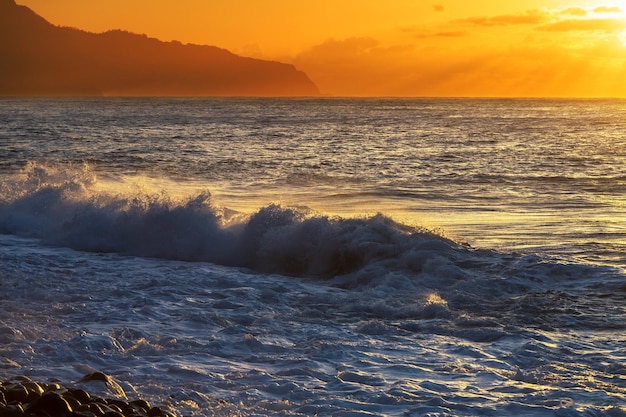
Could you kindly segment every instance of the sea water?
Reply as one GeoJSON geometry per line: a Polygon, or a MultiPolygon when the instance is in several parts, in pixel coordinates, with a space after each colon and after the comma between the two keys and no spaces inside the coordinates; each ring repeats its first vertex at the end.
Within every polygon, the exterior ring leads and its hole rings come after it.
{"type": "Polygon", "coordinates": [[[23,375],[34,380],[72,385],[88,372],[101,371],[112,377],[123,391],[90,386],[108,396],[142,397],[181,415],[460,416],[626,416],[626,100],[321,99],[96,99],[1,99],[0,110],[0,380],[23,375]]]}

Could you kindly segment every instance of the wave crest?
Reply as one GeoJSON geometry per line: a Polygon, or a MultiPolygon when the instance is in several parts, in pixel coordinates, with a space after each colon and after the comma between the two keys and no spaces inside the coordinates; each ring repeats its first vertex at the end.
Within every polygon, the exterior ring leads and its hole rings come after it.
{"type": "Polygon", "coordinates": [[[410,229],[380,214],[370,218],[348,219],[314,215],[298,210],[271,204],[239,222],[230,223],[225,210],[212,206],[210,192],[203,192],[189,198],[179,200],[171,198],[167,193],[133,193],[129,195],[99,191],[96,178],[88,166],[65,170],[30,164],[19,175],[1,184],[2,198],[0,202],[0,229],[2,233],[42,239],[46,243],[90,252],[105,252],[188,261],[205,261],[224,265],[250,268],[258,271],[298,276],[332,277],[353,272],[373,263],[393,263],[398,267],[420,270],[427,266],[428,256],[421,260],[417,252],[421,249],[450,251],[462,249],[460,245],[425,230],[410,229]]]}

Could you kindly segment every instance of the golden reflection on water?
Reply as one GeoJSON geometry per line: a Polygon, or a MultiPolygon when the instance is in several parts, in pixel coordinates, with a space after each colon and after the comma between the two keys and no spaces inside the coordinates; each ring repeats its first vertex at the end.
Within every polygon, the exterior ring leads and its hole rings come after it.
{"type": "MultiPolygon", "coordinates": [[[[432,202],[409,199],[389,198],[366,192],[352,193],[330,188],[251,187],[245,188],[235,187],[227,182],[212,182],[208,190],[206,184],[198,180],[177,180],[144,176],[128,175],[121,178],[108,178],[104,175],[99,175],[92,188],[93,192],[135,198],[139,196],[156,196],[173,204],[181,204],[203,193],[211,193],[210,205],[224,215],[224,223],[228,224],[237,219],[242,220],[271,203],[297,209],[309,216],[325,216],[345,218],[367,218],[382,213],[399,223],[420,230],[429,230],[456,241],[473,247],[532,253],[543,252],[573,257],[586,256],[583,245],[591,242],[580,240],[581,254],[576,253],[576,239],[593,239],[592,243],[626,246],[626,198],[614,195],[598,196],[597,206],[611,206],[610,214],[595,210],[592,206],[582,208],[578,206],[536,209],[531,210],[510,205],[491,205],[487,202],[477,204],[449,201],[432,202]],[[570,253],[563,252],[564,247],[569,247],[570,253]],[[624,216],[615,216],[616,211],[624,216]]],[[[593,263],[594,259],[587,257],[584,261],[593,263]]]]}

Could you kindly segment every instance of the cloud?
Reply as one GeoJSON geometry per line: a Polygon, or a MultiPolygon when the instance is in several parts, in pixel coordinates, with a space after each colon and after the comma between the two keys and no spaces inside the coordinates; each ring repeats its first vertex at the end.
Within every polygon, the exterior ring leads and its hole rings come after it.
{"type": "Polygon", "coordinates": [[[622,81],[626,75],[626,49],[616,36],[574,48],[555,39],[553,43],[543,44],[522,43],[489,47],[478,50],[464,46],[456,41],[445,46],[424,40],[422,45],[395,45],[385,46],[382,42],[372,38],[353,38],[341,40],[329,40],[300,54],[293,62],[297,67],[307,72],[324,93],[340,96],[532,96],[626,96],[626,85],[622,81]]]}
{"type": "Polygon", "coordinates": [[[594,9],[594,13],[621,13],[624,11],[619,7],[615,6],[609,7],[611,6],[601,6],[594,9]]]}
{"type": "Polygon", "coordinates": [[[487,17],[472,17],[453,21],[452,23],[456,25],[463,24],[468,24],[485,27],[490,27],[520,25],[541,25],[537,28],[542,31],[557,32],[596,32],[613,33],[626,30],[626,18],[611,18],[607,17],[597,18],[586,18],[592,13],[598,14],[615,13],[623,13],[621,8],[613,6],[600,6],[591,10],[587,10],[580,7],[570,7],[560,10],[530,10],[523,14],[509,15],[503,15],[487,17]],[[566,16],[570,18],[562,18],[566,16]]]}
{"type": "Polygon", "coordinates": [[[414,45],[393,45],[386,47],[380,46],[380,42],[372,38],[348,38],[342,40],[330,39],[299,54],[293,62],[296,66],[306,72],[316,83],[323,94],[331,94],[340,96],[367,95],[384,95],[389,94],[389,85],[394,83],[398,76],[402,77],[407,70],[407,62],[412,60],[416,54],[414,45]]]}
{"type": "Polygon", "coordinates": [[[464,37],[469,36],[469,33],[465,31],[443,31],[441,32],[437,32],[432,34],[431,36],[434,37],[452,38],[459,37],[464,37]]]}
{"type": "Polygon", "coordinates": [[[568,8],[563,10],[557,13],[561,15],[566,15],[584,17],[588,15],[588,13],[585,9],[578,7],[570,7],[568,8]]]}
{"type": "Polygon", "coordinates": [[[469,32],[464,30],[455,30],[455,28],[451,28],[449,31],[444,29],[435,31],[422,28],[414,27],[404,27],[399,29],[401,32],[409,35],[411,39],[418,39],[441,38],[459,38],[471,36],[469,32]]]}
{"type": "Polygon", "coordinates": [[[542,26],[538,29],[545,31],[556,32],[583,31],[588,32],[592,31],[601,32],[617,32],[626,30],[626,20],[622,19],[567,19],[569,20],[564,20],[542,26]]]}
{"type": "Polygon", "coordinates": [[[602,7],[590,8],[570,7],[563,9],[538,9],[516,14],[476,17],[450,21],[445,24],[431,27],[418,26],[401,28],[392,36],[385,38],[362,38],[332,39],[311,48],[294,58],[293,63],[312,78],[323,93],[339,96],[524,96],[564,96],[573,97],[626,96],[626,48],[621,39],[621,32],[626,30],[626,18],[620,15],[605,15],[605,13],[617,13],[617,9],[602,7]],[[493,36],[494,29],[499,36],[493,36]]]}
{"type": "Polygon", "coordinates": [[[580,17],[584,17],[588,16],[590,12],[598,14],[619,13],[623,13],[623,11],[620,7],[614,6],[602,6],[596,7],[590,10],[587,10],[583,8],[574,6],[575,7],[569,7],[556,13],[556,14],[561,15],[566,15],[580,17]]]}
{"type": "Polygon", "coordinates": [[[350,59],[361,59],[369,54],[380,42],[372,38],[364,37],[353,37],[341,40],[330,39],[310,49],[306,54],[322,57],[325,62],[329,64],[336,62],[343,62],[350,59]]]}
{"type": "Polygon", "coordinates": [[[498,26],[519,25],[540,24],[548,22],[551,18],[551,16],[548,12],[540,10],[530,10],[523,14],[513,15],[502,15],[490,17],[474,17],[456,20],[454,23],[460,23],[471,24],[481,26],[498,26]]]}
{"type": "Polygon", "coordinates": [[[445,8],[443,5],[435,4],[437,5],[433,5],[433,9],[438,12],[442,12],[446,9],[445,8]]]}

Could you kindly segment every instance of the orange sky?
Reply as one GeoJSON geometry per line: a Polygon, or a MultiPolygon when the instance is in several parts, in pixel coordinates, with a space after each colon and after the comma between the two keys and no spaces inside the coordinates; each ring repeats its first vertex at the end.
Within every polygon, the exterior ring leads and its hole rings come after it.
{"type": "Polygon", "coordinates": [[[520,2],[509,0],[429,0],[318,0],[314,2],[295,0],[235,0],[227,1],[191,0],[174,1],[152,0],[17,0],[18,4],[26,5],[54,24],[98,32],[114,29],[122,29],[166,40],[219,46],[243,55],[292,63],[307,73],[324,94],[358,96],[523,96],[626,97],[626,1],[598,0],[527,0],[520,2]]]}

